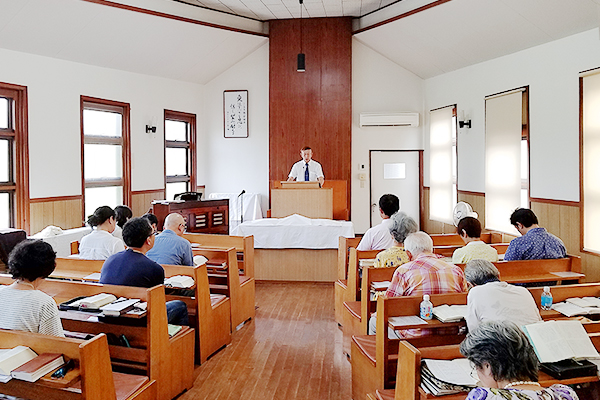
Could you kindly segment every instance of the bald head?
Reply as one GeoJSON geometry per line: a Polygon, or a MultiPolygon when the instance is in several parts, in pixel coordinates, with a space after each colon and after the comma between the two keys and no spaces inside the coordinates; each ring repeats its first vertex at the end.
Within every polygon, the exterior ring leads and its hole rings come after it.
{"type": "Polygon", "coordinates": [[[185,230],[185,220],[181,214],[175,213],[170,213],[165,219],[164,224],[164,228],[170,230],[174,231],[177,235],[182,236],[185,230]]]}

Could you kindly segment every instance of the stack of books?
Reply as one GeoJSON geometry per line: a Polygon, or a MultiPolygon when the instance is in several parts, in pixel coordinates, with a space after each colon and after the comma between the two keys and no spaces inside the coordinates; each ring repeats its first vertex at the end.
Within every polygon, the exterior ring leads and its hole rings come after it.
{"type": "Polygon", "coordinates": [[[30,382],[35,382],[43,376],[63,365],[64,361],[62,354],[48,353],[43,353],[38,356],[31,348],[24,346],[18,346],[11,349],[4,349],[0,350],[0,382],[5,383],[13,378],[30,382]]]}
{"type": "Polygon", "coordinates": [[[477,385],[477,380],[471,376],[471,368],[468,359],[442,360],[438,360],[424,359],[421,365],[421,388],[428,393],[437,396],[464,392],[468,392],[477,385]]]}

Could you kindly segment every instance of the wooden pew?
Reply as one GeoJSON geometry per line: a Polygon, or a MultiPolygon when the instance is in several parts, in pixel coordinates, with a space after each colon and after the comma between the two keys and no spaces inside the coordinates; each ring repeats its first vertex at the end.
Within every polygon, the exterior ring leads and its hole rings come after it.
{"type": "Polygon", "coordinates": [[[247,276],[239,275],[239,270],[237,266],[236,250],[234,247],[226,248],[202,248],[195,249],[196,254],[202,255],[210,261],[217,260],[225,265],[220,265],[215,267],[207,266],[211,271],[209,275],[210,290],[214,293],[223,294],[230,298],[231,312],[231,329],[232,331],[241,324],[255,316],[255,279],[247,276]]]}
{"type": "MultiPolygon", "coordinates": [[[[185,326],[178,334],[170,338],[168,334],[164,287],[160,285],[148,289],[144,288],[79,282],[73,282],[47,279],[39,285],[38,289],[53,297],[58,304],[79,296],[89,296],[101,293],[111,293],[118,297],[138,298],[149,304],[144,326],[130,326],[120,325],[121,319],[115,319],[115,323],[89,321],[89,314],[72,311],[60,311],[63,328],[67,331],[95,334],[104,333],[111,333],[118,336],[125,334],[132,348],[109,345],[109,350],[113,366],[140,371],[157,383],[158,400],[169,400],[186,390],[191,388],[193,384],[194,358],[194,329],[185,326]]],[[[9,284],[13,282],[9,276],[3,275],[0,279],[0,284],[9,284]]]]}
{"type": "Polygon", "coordinates": [[[376,301],[371,300],[371,286],[372,282],[391,281],[397,267],[380,268],[370,267],[363,267],[361,284],[360,301],[356,301],[344,302],[343,325],[343,349],[345,354],[350,354],[350,345],[352,336],[368,334],[368,325],[371,314],[376,311],[376,301]]]}
{"type": "Polygon", "coordinates": [[[334,308],[335,306],[335,320],[339,325],[343,325],[343,306],[344,298],[348,285],[348,273],[349,251],[351,247],[357,247],[360,241],[360,238],[346,238],[341,236],[339,237],[338,256],[338,277],[334,285],[335,299],[334,308]]]}
{"type": "Polygon", "coordinates": [[[210,248],[214,247],[219,248],[227,248],[234,247],[237,252],[238,268],[243,271],[242,275],[251,278],[255,278],[254,271],[254,240],[253,236],[235,236],[197,233],[184,233],[183,237],[192,243],[196,243],[205,248],[210,248]]]}
{"type": "MultiPolygon", "coordinates": [[[[377,331],[375,336],[363,335],[352,336],[351,351],[352,375],[352,399],[364,399],[369,393],[373,393],[378,389],[390,389],[394,387],[396,373],[398,348],[400,339],[388,339],[388,318],[394,316],[412,316],[419,315],[419,306],[423,296],[407,296],[391,298],[379,297],[377,303],[377,331]]],[[[467,292],[431,295],[431,301],[434,306],[445,304],[466,304],[467,292]]],[[[434,334],[430,340],[435,341],[436,345],[461,343],[463,337],[457,334],[447,335],[440,335],[434,334]]],[[[423,325],[407,326],[406,329],[421,328],[431,329],[452,327],[461,325],[465,322],[453,323],[443,323],[434,319],[423,325]]]]}
{"type": "Polygon", "coordinates": [[[80,371],[81,380],[69,387],[61,388],[50,387],[39,381],[32,383],[14,379],[6,383],[0,384],[0,393],[32,400],[147,400],[156,399],[157,387],[155,381],[151,381],[146,377],[112,372],[111,367],[107,340],[105,335],[101,334],[87,341],[75,339],[61,338],[27,332],[0,330],[0,348],[12,348],[19,345],[28,346],[38,354],[47,352],[52,353],[61,353],[67,359],[75,359],[80,371]]]}
{"type": "MultiPolygon", "coordinates": [[[[192,277],[195,283],[195,294],[193,298],[184,296],[166,295],[167,300],[183,300],[187,305],[190,318],[190,326],[194,327],[196,332],[196,361],[201,364],[217,351],[231,342],[231,306],[229,298],[213,301],[210,296],[207,269],[205,265],[196,267],[168,265],[163,265],[166,278],[178,275],[184,275],[192,277]]],[[[56,258],[57,266],[50,278],[81,280],[86,276],[100,271],[104,260],[86,260],[67,258],[56,258]]]]}
{"type": "MultiPolygon", "coordinates": [[[[464,242],[460,236],[456,233],[452,233],[450,234],[431,234],[430,237],[432,238],[434,246],[446,246],[453,245],[464,246],[464,242]]],[[[480,237],[482,241],[489,244],[494,243],[503,243],[503,234],[498,232],[490,231],[485,231],[487,232],[482,232],[480,237]]]]}
{"type": "Polygon", "coordinates": [[[374,259],[381,250],[358,251],[353,247],[349,250],[348,273],[348,279],[345,287],[340,283],[336,282],[335,289],[335,297],[336,301],[334,305],[335,306],[336,314],[341,319],[336,322],[343,324],[343,316],[344,302],[357,301],[360,297],[360,282],[359,271],[360,261],[363,259],[374,259]]]}
{"type": "MultiPolygon", "coordinates": [[[[409,341],[400,341],[398,348],[398,366],[397,370],[396,381],[403,383],[391,390],[377,390],[377,395],[370,398],[379,399],[406,400],[444,399],[442,400],[464,400],[467,394],[466,392],[456,394],[439,396],[434,396],[427,394],[420,388],[421,364],[421,359],[436,359],[449,360],[463,357],[459,350],[459,344],[440,346],[420,346],[409,341]]],[[[562,380],[555,379],[542,371],[539,371],[539,382],[544,388],[558,383],[567,385],[598,381],[598,377],[596,376],[574,378],[562,380]]],[[[600,337],[597,333],[590,336],[595,347],[600,350],[600,337]]]]}
{"type": "MultiPolygon", "coordinates": [[[[507,261],[501,261],[492,263],[498,268],[500,275],[500,279],[509,283],[530,283],[554,281],[560,284],[561,281],[565,280],[581,282],[584,276],[562,278],[562,277],[552,274],[552,272],[572,272],[581,274],[581,257],[568,254],[566,258],[556,259],[525,260],[507,261]]],[[[456,264],[464,270],[466,264],[456,264]]]]}

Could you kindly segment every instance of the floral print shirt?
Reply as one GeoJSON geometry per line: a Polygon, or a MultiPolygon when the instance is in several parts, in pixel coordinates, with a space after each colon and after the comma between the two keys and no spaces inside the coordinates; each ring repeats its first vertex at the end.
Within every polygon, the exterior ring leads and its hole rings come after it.
{"type": "Polygon", "coordinates": [[[538,391],[530,390],[522,390],[510,388],[509,389],[483,388],[479,387],[471,390],[466,400],[578,400],[578,397],[574,391],[570,387],[563,385],[557,384],[546,388],[542,388],[538,391]]]}

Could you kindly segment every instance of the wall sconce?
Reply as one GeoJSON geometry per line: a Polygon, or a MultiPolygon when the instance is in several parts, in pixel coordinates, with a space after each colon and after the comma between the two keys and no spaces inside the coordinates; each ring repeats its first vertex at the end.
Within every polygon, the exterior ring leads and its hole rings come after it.
{"type": "Polygon", "coordinates": [[[297,56],[297,72],[305,72],[305,55],[302,50],[302,41],[303,31],[302,12],[303,0],[299,0],[300,6],[301,15],[300,16],[301,21],[300,22],[300,52],[297,56]]]}
{"type": "Polygon", "coordinates": [[[458,122],[459,126],[459,128],[465,128],[465,127],[470,129],[471,127],[471,120],[469,119],[467,120],[464,115],[464,111],[461,111],[460,113],[460,117],[458,122]]]}
{"type": "Polygon", "coordinates": [[[156,126],[148,125],[146,125],[146,133],[156,133],[156,128],[157,130],[156,126]]]}

